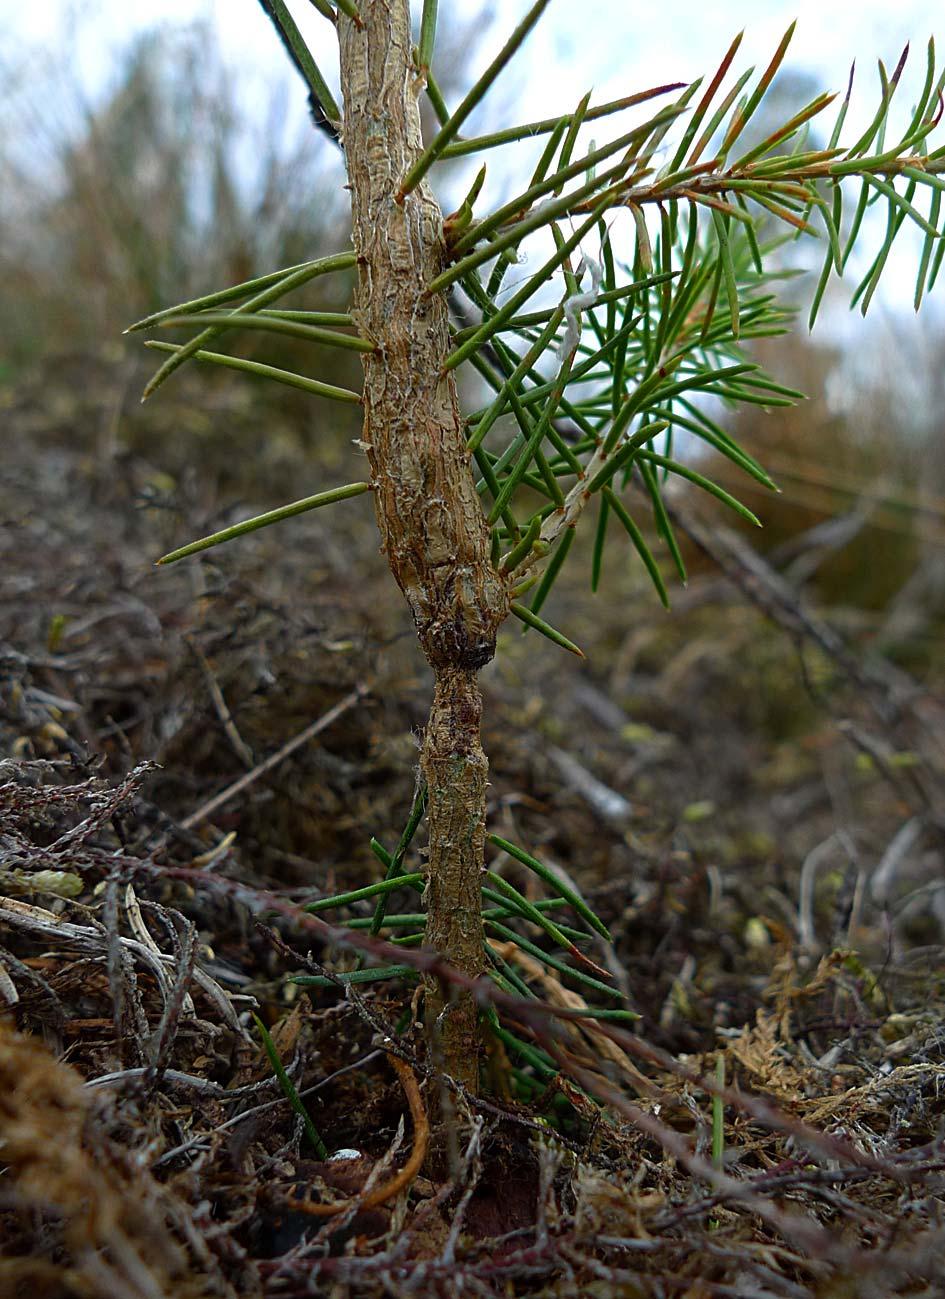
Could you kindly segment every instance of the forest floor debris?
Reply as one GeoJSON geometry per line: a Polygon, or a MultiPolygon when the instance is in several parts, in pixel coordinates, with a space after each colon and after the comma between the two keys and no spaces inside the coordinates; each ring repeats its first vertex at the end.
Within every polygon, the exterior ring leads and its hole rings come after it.
{"type": "MultiPolygon", "coordinates": [[[[533,1020],[563,1069],[528,1106],[517,1096],[502,1042],[493,1041],[482,1098],[442,1089],[417,1049],[408,987],[300,989],[291,977],[316,966],[329,976],[351,959],[298,904],[378,878],[369,835],[395,842],[408,808],[428,682],[359,502],[336,533],[315,517],[165,572],[152,558],[221,516],[215,498],[278,492],[308,466],[289,429],[273,428],[274,462],[223,454],[211,438],[196,477],[173,445],[158,471],[138,424],[116,444],[108,374],[79,391],[40,382],[7,393],[0,506],[0,1152],[0,1281],[5,1293],[57,1296],[404,1296],[481,1295],[882,1297],[941,1294],[945,1255],[945,1013],[940,662],[908,677],[901,668],[849,672],[866,657],[856,611],[818,610],[816,626],[847,626],[843,661],[793,613],[793,641],[706,563],[668,619],[628,574],[613,574],[616,597],[603,606],[574,583],[558,595],[590,658],[579,670],[513,628],[498,663],[484,675],[493,827],[573,878],[616,936],[612,950],[594,950],[641,1016],[630,1033],[575,1023],[584,1000],[509,940],[502,955],[562,1017],[533,1020]],[[455,1144],[419,1167],[428,1113],[446,1104],[455,1144]],[[330,1157],[322,1157],[269,1061],[252,1014],[267,1025],[283,1071],[330,1157]],[[324,1219],[299,1208],[312,1202],[343,1207],[324,1219]]],[[[235,451],[250,446],[257,424],[252,411],[227,415],[235,451]]],[[[769,584],[783,613],[790,588],[769,584]]]]}

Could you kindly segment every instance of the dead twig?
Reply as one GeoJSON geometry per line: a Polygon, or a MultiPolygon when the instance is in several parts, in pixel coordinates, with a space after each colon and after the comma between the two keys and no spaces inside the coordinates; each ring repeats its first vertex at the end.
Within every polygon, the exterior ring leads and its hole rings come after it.
{"type": "Polygon", "coordinates": [[[361,682],[357,687],[318,719],[305,728],[269,757],[214,796],[184,820],[181,824],[181,829],[188,830],[205,821],[223,806],[280,764],[293,753],[327,728],[369,693],[369,687],[361,682]]]}

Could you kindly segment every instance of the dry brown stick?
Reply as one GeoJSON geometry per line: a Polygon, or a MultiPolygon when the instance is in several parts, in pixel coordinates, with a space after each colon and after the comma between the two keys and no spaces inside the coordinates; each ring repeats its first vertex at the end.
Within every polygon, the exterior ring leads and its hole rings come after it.
{"type": "Polygon", "coordinates": [[[187,831],[204,821],[223,806],[278,765],[299,748],[324,730],[352,707],[368,693],[368,687],[362,683],[318,719],[305,728],[268,758],[214,796],[184,820],[180,826],[187,831]]]}
{"type": "Polygon", "coordinates": [[[189,637],[184,636],[184,641],[195,657],[208,689],[212,702],[225,734],[234,752],[247,769],[252,770],[255,764],[254,756],[250,747],[243,739],[239,732],[220,685],[210,666],[209,662],[197,644],[189,637]]]}
{"type": "Polygon", "coordinates": [[[316,1203],[309,1200],[290,1199],[287,1204],[291,1209],[319,1217],[335,1216],[353,1209],[362,1210],[379,1206],[409,1187],[418,1174],[425,1158],[429,1140],[429,1126],[416,1078],[408,1065],[393,1053],[388,1053],[388,1059],[398,1075],[407,1098],[414,1129],[413,1149],[407,1163],[393,1178],[363,1196],[333,1203],[316,1203]]]}

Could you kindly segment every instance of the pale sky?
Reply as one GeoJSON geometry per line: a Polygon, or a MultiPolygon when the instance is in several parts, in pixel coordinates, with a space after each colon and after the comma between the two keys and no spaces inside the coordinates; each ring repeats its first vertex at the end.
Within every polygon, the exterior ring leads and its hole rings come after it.
{"type": "MultiPolygon", "coordinates": [[[[511,67],[498,84],[502,120],[523,121],[571,106],[592,86],[595,103],[669,80],[687,80],[712,72],[737,30],[746,29],[735,67],[765,66],[790,20],[798,18],[797,30],[783,68],[816,76],[819,89],[844,90],[851,61],[857,61],[857,78],[848,121],[851,131],[871,117],[878,99],[877,57],[891,70],[907,40],[913,42],[900,111],[907,112],[924,76],[927,39],[935,34],[941,59],[945,59],[945,9],[926,0],[859,0],[855,5],[827,0],[664,0],[652,7],[627,0],[553,0],[525,48],[526,80],[511,67]]],[[[246,72],[246,95],[267,94],[281,81],[288,86],[288,101],[304,116],[304,94],[256,0],[39,0],[26,6],[21,0],[0,0],[0,68],[14,64],[30,46],[67,48],[70,63],[90,88],[106,84],[117,53],[132,35],[160,23],[208,18],[226,61],[246,72]]],[[[919,243],[912,231],[904,231],[870,315],[908,308],[919,243]]],[[[492,0],[493,23],[470,55],[469,78],[475,77],[529,6],[529,0],[492,0]]],[[[308,0],[287,0],[330,81],[334,77],[333,34],[308,0]]],[[[465,17],[483,10],[482,0],[440,0],[440,28],[444,30],[451,12],[465,17]]],[[[486,207],[509,179],[495,153],[482,203],[486,207]]],[[[945,315],[934,303],[945,299],[945,283],[937,285],[929,318],[941,323],[945,315]]],[[[863,240],[863,257],[876,248],[874,239],[863,240]]],[[[918,323],[908,318],[901,327],[915,332],[918,323]]],[[[597,138],[602,139],[608,126],[600,123],[597,138]]],[[[471,133],[484,125],[472,118],[471,133]]],[[[832,109],[822,119],[829,129],[832,109]]]]}
{"type": "MultiPolygon", "coordinates": [[[[746,34],[739,57],[742,65],[767,59],[790,21],[797,17],[798,25],[786,66],[816,73],[825,84],[842,90],[851,60],[874,81],[877,56],[891,68],[907,39],[912,41],[914,73],[921,75],[926,38],[934,34],[945,54],[945,11],[927,0],[858,0],[858,4],[822,0],[726,0],[713,4],[698,0],[664,0],[652,7],[623,0],[553,0],[528,44],[535,71],[526,87],[515,86],[523,117],[559,104],[561,97],[576,98],[592,85],[603,94],[661,80],[687,80],[712,69],[734,34],[744,27],[746,34]]],[[[32,42],[52,43],[68,32],[72,15],[80,15],[78,57],[91,76],[106,72],[110,53],[131,34],[160,22],[210,18],[226,55],[264,67],[278,76],[285,66],[256,0],[58,0],[23,5],[22,0],[0,0],[0,37],[6,46],[32,42]]],[[[492,0],[494,40],[484,40],[474,55],[477,64],[484,64],[490,50],[527,10],[529,0],[492,0]]],[[[333,38],[309,0],[289,0],[289,5],[315,49],[330,50],[333,38]]],[[[440,24],[448,22],[450,11],[467,15],[483,8],[479,0],[440,0],[440,24]]]]}
{"type": "MultiPolygon", "coordinates": [[[[663,0],[654,16],[630,0],[553,0],[531,44],[542,43],[561,60],[610,74],[623,67],[632,78],[639,69],[677,69],[680,61],[697,60],[683,75],[691,75],[700,66],[703,51],[710,62],[713,48],[722,49],[735,32],[744,27],[750,54],[763,52],[795,17],[799,28],[792,48],[794,61],[827,71],[854,58],[871,59],[884,54],[889,58],[909,39],[921,45],[929,34],[942,35],[945,22],[941,7],[926,0],[860,0],[855,4],[824,0],[727,0],[712,5],[701,0],[663,0]],[[600,34],[592,41],[587,40],[592,24],[600,34]]],[[[257,0],[99,0],[46,0],[26,6],[19,0],[0,0],[1,29],[22,39],[53,39],[75,11],[96,22],[103,44],[159,21],[178,21],[211,14],[225,46],[232,51],[264,53],[256,44],[266,29],[257,0]]],[[[529,7],[528,0],[503,0],[493,4],[497,30],[513,26],[529,7]]],[[[290,8],[309,29],[325,26],[307,0],[289,0],[290,8]]],[[[440,0],[441,23],[448,20],[451,7],[462,13],[482,7],[472,0],[440,0]]]]}

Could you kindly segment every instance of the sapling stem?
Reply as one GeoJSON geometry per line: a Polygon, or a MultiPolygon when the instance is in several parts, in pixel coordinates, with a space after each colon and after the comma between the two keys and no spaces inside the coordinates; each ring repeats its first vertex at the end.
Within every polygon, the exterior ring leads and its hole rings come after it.
{"type": "MultiPolygon", "coordinates": [[[[815,317],[832,274],[847,268],[870,208],[886,210],[885,234],[851,298],[865,311],[884,275],[895,238],[906,223],[924,234],[914,297],[917,306],[935,282],[945,258],[945,147],[928,143],[939,123],[945,79],[930,42],[925,79],[896,143],[888,144],[889,110],[905,67],[880,68],[880,105],[852,147],[841,140],[852,76],[826,148],[808,148],[806,127],[833,102],[830,92],[819,94],[728,162],[783,64],[793,24],[757,80],[753,68],[725,87],[742,38],[736,37],[712,77],[667,85],[592,108],[586,94],[576,109],[465,140],[458,138],[464,124],[548,7],[537,0],[452,114],[431,69],[438,21],[442,31],[446,0],[423,0],[419,44],[414,48],[408,0],[313,0],[333,26],[340,45],[343,141],[352,206],[352,249],[256,278],[151,315],[133,328],[195,326],[189,342],[148,344],[169,355],[147,392],[191,357],[363,408],[363,433],[371,480],[322,492],[181,547],[163,563],[322,505],[371,491],[385,557],[412,613],[419,644],[433,671],[433,701],[420,748],[420,772],[410,818],[394,855],[372,840],[386,879],[311,904],[311,911],[373,904],[353,925],[376,933],[400,930],[403,946],[424,942],[466,977],[465,990],[452,1001],[434,976],[423,977],[428,1044],[433,1062],[474,1092],[478,1083],[479,1015],[470,983],[484,975],[525,995],[530,991],[488,931],[612,999],[616,993],[511,927],[537,924],[542,937],[582,965],[597,968],[577,946],[577,932],[544,914],[562,901],[605,941],[609,935],[592,910],[557,874],[510,841],[490,835],[493,846],[512,856],[557,897],[535,904],[485,867],[487,762],[480,738],[479,672],[494,656],[498,629],[510,614],[560,647],[583,658],[575,641],[539,615],[564,565],[572,565],[589,503],[600,502],[590,567],[592,590],[601,584],[605,549],[622,528],[665,604],[669,602],[655,548],[660,542],[685,581],[684,559],[663,494],[671,475],[756,524],[759,519],[672,446],[679,429],[725,456],[754,481],[774,490],[773,479],[730,437],[707,402],[768,407],[791,404],[801,395],[769,378],[746,352],[745,342],[786,332],[792,311],[775,296],[776,283],[797,272],[772,267],[770,254],[801,234],[823,240],[823,264],[809,317],[815,317]],[[206,347],[217,334],[251,328],[360,352],[364,394],[206,347]],[[547,136],[537,158],[526,158],[521,191],[480,217],[484,167],[447,223],[426,178],[436,161],[547,136]],[[351,312],[283,310],[280,300],[291,291],[333,271],[358,269],[351,312]],[[682,92],[645,120],[598,145],[582,143],[585,125],[670,91],[682,92]],[[454,372],[466,360],[494,393],[488,405],[463,420],[454,372]],[[403,890],[423,892],[425,911],[389,917],[391,897],[403,890]],[[404,871],[404,860],[422,820],[428,833],[425,868],[404,871]],[[426,146],[421,135],[419,97],[425,87],[441,125],[426,146]],[[650,516],[655,543],[626,492],[633,479],[650,516]],[[508,276],[545,239],[534,268],[508,276]],[[590,285],[572,268],[579,254],[591,271],[590,285]],[[774,218],[776,238],[761,238],[774,218]]],[[[283,0],[263,0],[324,114],[335,123],[342,117],[283,0]]],[[[498,1039],[542,1078],[553,1071],[551,1061],[488,1018],[498,1039]]],[[[410,966],[349,970],[343,982],[407,976],[410,966]]],[[[721,1110],[714,1108],[714,1158],[723,1160],[721,1110]]],[[[326,986],[326,977],[301,977],[310,986],[326,986]]]]}
{"type": "MultiPolygon", "coordinates": [[[[390,568],[411,609],[422,648],[434,671],[434,697],[419,760],[428,798],[427,942],[466,974],[478,977],[486,967],[481,911],[487,761],[479,739],[481,702],[476,673],[494,654],[497,628],[508,612],[508,592],[490,557],[491,541],[472,478],[454,379],[445,369],[451,346],[446,301],[427,287],[447,265],[441,210],[422,177],[435,153],[423,155],[418,104],[412,89],[412,48],[408,0],[383,0],[362,6],[360,27],[342,15],[338,22],[346,156],[352,200],[353,240],[359,268],[356,311],[361,333],[377,345],[377,351],[364,354],[364,440],[371,469],[378,522],[390,568]],[[400,177],[412,178],[398,193],[400,177]]],[[[475,1091],[478,1084],[478,1026],[475,1000],[467,993],[450,1003],[435,980],[426,981],[426,1016],[434,1049],[446,1071],[475,1091]]]]}

